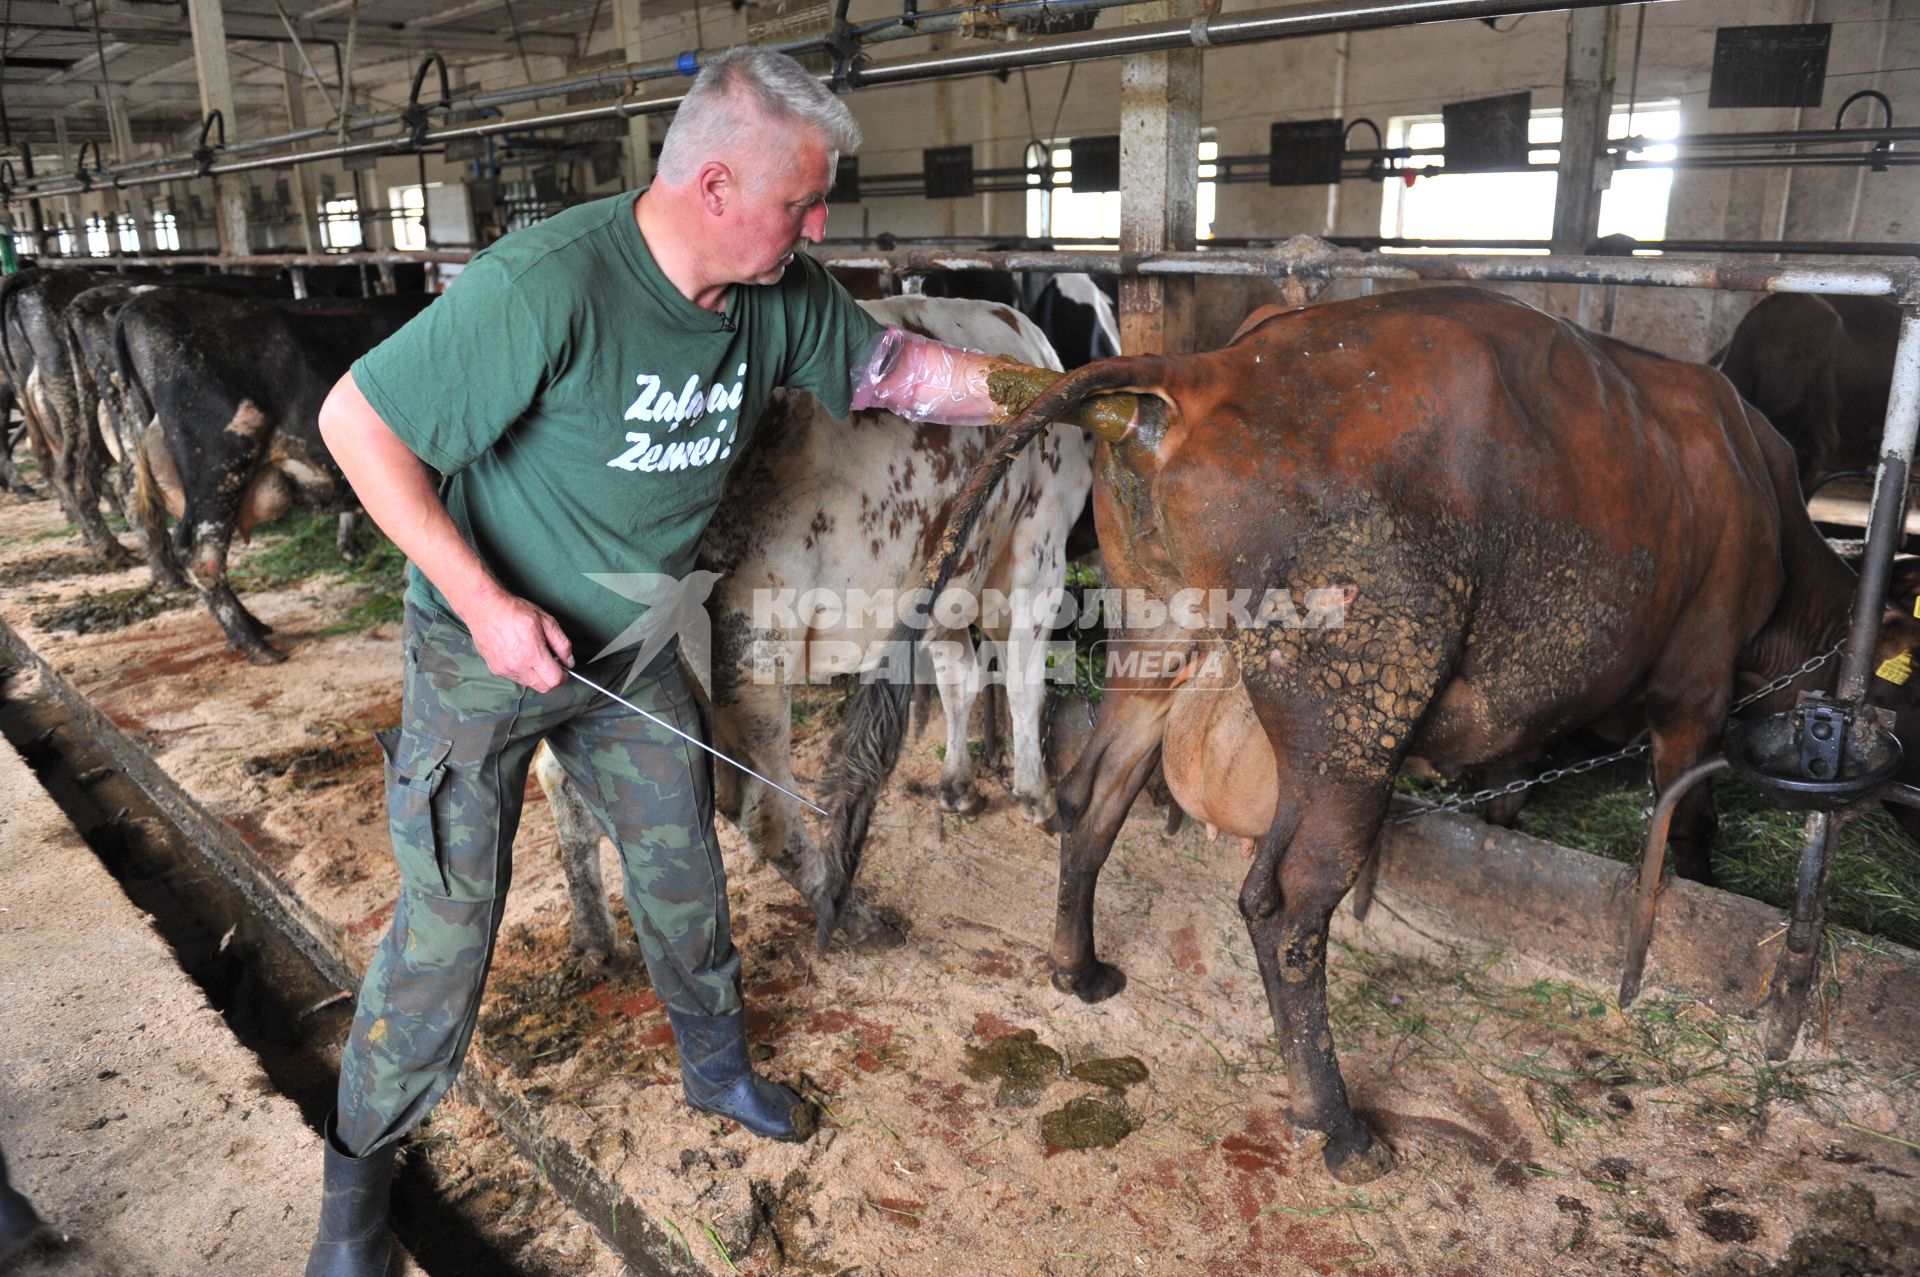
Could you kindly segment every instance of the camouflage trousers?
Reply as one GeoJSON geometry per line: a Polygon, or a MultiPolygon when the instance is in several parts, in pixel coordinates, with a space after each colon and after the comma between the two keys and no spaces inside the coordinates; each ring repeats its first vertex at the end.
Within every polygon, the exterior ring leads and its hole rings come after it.
{"type": "MultiPolygon", "coordinates": [[[[385,754],[389,831],[403,884],[392,922],[367,971],[341,1065],[336,1138],[356,1157],[402,1136],[425,1116],[452,1083],[471,1040],[511,876],[511,853],[533,754],[544,739],[621,853],[627,905],[654,988],[670,1008],[703,1016],[738,1011],[739,960],[730,936],[724,867],[714,832],[711,759],[674,735],[572,679],[544,694],[489,673],[463,626],[409,604],[404,625],[404,707],[401,727],[378,734],[385,754]]],[[[696,737],[706,739],[698,707],[671,649],[629,683],[630,654],[580,668],[583,674],[696,737]]]]}

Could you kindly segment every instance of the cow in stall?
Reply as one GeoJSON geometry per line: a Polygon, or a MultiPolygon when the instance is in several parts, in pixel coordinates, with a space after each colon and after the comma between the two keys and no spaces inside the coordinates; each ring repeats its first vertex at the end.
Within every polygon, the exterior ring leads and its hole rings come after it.
{"type": "MultiPolygon", "coordinates": [[[[93,287],[75,297],[62,311],[60,319],[67,348],[78,421],[92,455],[108,457],[107,474],[116,505],[127,513],[137,510],[138,456],[143,444],[165,447],[158,425],[150,419],[138,420],[126,397],[126,381],[120,368],[115,328],[121,307],[134,297],[162,287],[245,298],[286,298],[289,286],[282,280],[244,276],[188,275],[159,280],[118,281],[93,287]]],[[[168,537],[151,535],[144,523],[134,522],[153,584],[166,591],[191,589],[168,537]]]]}
{"type": "Polygon", "coordinates": [[[1729,343],[1712,361],[1747,402],[1762,412],[1793,448],[1802,492],[1809,496],[1832,477],[1851,472],[1872,472],[1877,465],[1889,398],[1900,319],[1900,307],[1882,298],[1777,294],[1765,297],[1742,318],[1729,343]]]}
{"type": "Polygon", "coordinates": [[[0,369],[17,392],[29,444],[45,481],[83,541],[110,567],[124,567],[133,561],[101,517],[103,462],[90,443],[96,433],[85,425],[60,315],[70,302],[84,292],[116,277],[86,270],[34,268],[0,279],[0,369]]]}
{"type": "Polygon", "coordinates": [[[162,289],[129,298],[121,305],[114,329],[127,410],[136,428],[137,516],[149,539],[166,535],[165,517],[175,515],[174,550],[187,558],[200,593],[233,646],[257,664],[285,659],[264,639],[268,629],[240,603],[227,578],[227,551],[236,532],[243,538],[294,503],[337,514],[355,507],[352,492],[319,435],[316,414],[327,393],[353,360],[397,330],[432,299],[424,295],[355,299],[253,300],[162,289]]]}
{"type": "Polygon", "coordinates": [[[128,483],[122,482],[111,434],[103,434],[100,395],[104,369],[84,358],[76,345],[73,323],[97,296],[127,297],[134,291],[166,286],[245,297],[286,296],[285,283],[240,275],[125,275],[73,269],[25,271],[0,283],[0,335],[5,335],[0,366],[29,391],[21,403],[34,453],[71,523],[110,566],[124,566],[128,557],[99,514],[103,495],[124,514],[130,511],[128,483]]]}
{"type": "Polygon", "coordinates": [[[20,474],[13,459],[18,443],[25,435],[24,419],[17,430],[12,419],[18,400],[14,385],[5,371],[3,361],[0,361],[0,490],[13,495],[31,497],[39,495],[20,474]]]}
{"type": "MultiPolygon", "coordinates": [[[[890,631],[894,616],[860,618],[807,608],[801,597],[815,589],[846,600],[855,592],[912,588],[964,478],[986,455],[991,436],[982,430],[905,422],[878,410],[835,421],[810,394],[782,391],[774,396],[745,455],[734,466],[700,552],[699,568],[719,575],[707,605],[713,635],[711,713],[715,747],[790,790],[800,790],[792,768],[791,680],[819,682],[838,669],[821,658],[867,648],[890,631]],[[789,600],[793,614],[755,606],[761,591],[789,600]]],[[[1091,444],[1081,432],[1062,426],[1023,458],[981,513],[972,556],[955,574],[977,594],[993,589],[1014,600],[1063,585],[1068,534],[1091,486],[1091,444]]],[[[1050,634],[1051,615],[1021,605],[982,629],[1005,651],[1013,740],[1013,794],[1030,820],[1045,823],[1056,803],[1042,755],[1046,684],[1033,669],[1050,634]]],[[[741,829],[754,855],[772,864],[816,908],[829,876],[796,802],[722,764],[716,771],[716,806],[741,829]]],[[[1057,369],[1060,363],[1037,326],[1007,305],[910,296],[861,303],[878,320],[942,341],[1057,369]]],[[[599,828],[547,751],[541,750],[534,767],[555,813],[570,890],[574,950],[600,958],[612,957],[616,944],[599,871],[599,828]]],[[[984,802],[975,789],[967,726],[981,676],[970,647],[937,644],[935,665],[947,732],[938,800],[948,811],[975,812],[984,802]]],[[[851,929],[857,939],[880,938],[889,928],[884,918],[857,907],[851,929]]]]}
{"type": "MultiPolygon", "coordinates": [[[[1111,582],[1169,603],[1191,588],[1257,601],[1252,616],[1186,610],[1189,626],[1123,634],[1123,650],[1192,653],[1169,674],[1113,679],[1101,700],[1092,739],[1058,792],[1065,832],[1051,962],[1055,986],[1093,1003],[1120,992],[1125,976],[1096,956],[1091,913],[1098,874],[1133,801],[1158,757],[1183,808],[1258,844],[1238,897],[1285,1057],[1295,1124],[1325,1137],[1323,1159],[1335,1178],[1357,1184],[1384,1172],[1392,1159],[1350,1109],[1325,1006],[1328,919],[1370,858],[1399,771],[1416,754],[1447,775],[1526,750],[1631,703],[1651,730],[1656,783],[1665,786],[1712,751],[1739,687],[1790,672],[1844,631],[1851,576],[1815,531],[1800,500],[1791,448],[1714,370],[1638,350],[1484,290],[1441,287],[1252,316],[1228,347],[1202,355],[1119,358],[1069,374],[1008,429],[960,497],[932,584],[937,593],[964,554],[972,515],[1027,440],[1091,395],[1136,394],[1130,425],[1102,441],[1095,458],[1094,505],[1111,582]],[[1265,604],[1270,591],[1337,590],[1342,614],[1313,625],[1265,604]],[[1272,775],[1252,778],[1241,765],[1257,743],[1272,757],[1272,775]],[[1222,691],[1238,686],[1244,713],[1222,691]]],[[[870,814],[901,747],[904,689],[878,681],[857,691],[830,757],[825,853],[851,877],[870,814]]],[[[1710,797],[1696,788],[1674,822],[1682,846],[1710,828],[1710,797]]]]}

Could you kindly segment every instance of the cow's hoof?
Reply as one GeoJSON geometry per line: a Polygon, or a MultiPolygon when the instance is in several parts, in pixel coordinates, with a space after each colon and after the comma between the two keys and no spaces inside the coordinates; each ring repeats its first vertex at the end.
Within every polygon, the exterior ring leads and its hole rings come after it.
{"type": "Polygon", "coordinates": [[[1384,1141],[1373,1139],[1363,1126],[1355,1125],[1356,1136],[1341,1140],[1329,1137],[1323,1155],[1328,1172],[1339,1182],[1349,1185],[1364,1184],[1380,1177],[1392,1169],[1394,1162],[1392,1151],[1384,1141]]]}
{"type": "Polygon", "coordinates": [[[283,663],[288,659],[286,654],[264,643],[245,644],[242,649],[248,660],[254,665],[267,666],[283,663]]]}
{"type": "Polygon", "coordinates": [[[941,808],[959,815],[968,816],[977,815],[987,807],[987,799],[970,785],[952,790],[942,785],[939,796],[941,808]]]}
{"type": "Polygon", "coordinates": [[[117,542],[113,542],[98,548],[99,558],[109,568],[117,571],[133,566],[137,561],[133,555],[117,542]]]}
{"type": "Polygon", "coordinates": [[[571,954],[581,970],[591,975],[615,979],[637,974],[644,970],[644,962],[637,951],[631,952],[622,951],[616,948],[610,950],[594,945],[572,947],[571,954]]]}
{"type": "Polygon", "coordinates": [[[1056,970],[1052,977],[1053,986],[1061,992],[1071,994],[1090,1004],[1101,1002],[1115,996],[1125,988],[1127,978],[1120,969],[1108,964],[1096,961],[1081,970],[1056,970]]]}
{"type": "Polygon", "coordinates": [[[841,926],[848,942],[856,952],[875,952],[899,947],[907,941],[909,928],[904,918],[892,909],[870,903],[856,895],[843,910],[841,926]]]}
{"type": "Polygon", "coordinates": [[[1055,834],[1060,832],[1061,826],[1058,816],[1058,807],[1054,794],[1049,790],[1038,801],[1022,800],[1022,810],[1026,818],[1044,833],[1055,834]]]}

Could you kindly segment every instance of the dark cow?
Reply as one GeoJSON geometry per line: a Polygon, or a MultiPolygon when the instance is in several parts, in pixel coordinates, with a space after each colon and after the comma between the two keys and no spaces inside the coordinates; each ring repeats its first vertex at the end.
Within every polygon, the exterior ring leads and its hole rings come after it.
{"type": "MultiPolygon", "coordinates": [[[[1352,1112],[1333,1048],[1324,992],[1328,917],[1368,861],[1402,763],[1415,753],[1448,775],[1529,749],[1631,703],[1651,728],[1656,781],[1664,786],[1713,750],[1739,685],[1784,673],[1832,642],[1846,622],[1848,573],[1812,527],[1798,493],[1790,448],[1716,373],[1596,336],[1509,298],[1471,288],[1417,290],[1253,317],[1228,347],[1208,354],[1111,360],[1066,376],[1011,427],[963,492],[933,585],[939,591],[963,549],[971,512],[1027,439],[1092,394],[1138,393],[1131,426],[1096,452],[1094,504],[1111,583],[1169,601],[1191,587],[1260,601],[1254,616],[1122,636],[1121,650],[1195,652],[1169,676],[1114,678],[1100,703],[1093,738],[1058,792],[1065,833],[1052,959],[1055,985],[1092,1003],[1119,992],[1125,977],[1095,956],[1091,913],[1097,876],[1134,798],[1164,748],[1174,795],[1192,814],[1259,841],[1239,898],[1287,1063],[1295,1123],[1324,1135],[1327,1168],[1347,1183],[1378,1176],[1391,1159],[1352,1112]],[[1341,602],[1339,615],[1268,608],[1269,591],[1321,589],[1341,602]],[[1249,739],[1266,741],[1276,773],[1263,787],[1231,784],[1249,739]],[[1223,735],[1222,687],[1243,686],[1254,730],[1223,735]]],[[[832,754],[830,852],[852,873],[873,803],[899,751],[905,689],[878,682],[859,691],[832,754]]],[[[1697,836],[1710,800],[1698,791],[1676,826],[1697,836]]]]}
{"type": "Polygon", "coordinates": [[[46,482],[86,544],[111,567],[125,567],[132,559],[107,527],[99,510],[105,460],[89,445],[92,432],[83,427],[73,368],[59,315],[76,296],[115,277],[84,270],[31,269],[0,280],[0,369],[17,391],[30,446],[46,482]]]}
{"type": "Polygon", "coordinates": [[[1741,321],[1729,343],[1713,360],[1743,397],[1766,416],[1793,448],[1802,492],[1809,495],[1830,478],[1851,471],[1872,471],[1877,465],[1888,402],[1900,319],[1899,306],[1880,298],[1781,294],[1764,297],[1741,321]]]}
{"type": "MultiPolygon", "coordinates": [[[[73,324],[89,297],[100,292],[123,299],[133,290],[170,286],[240,296],[287,295],[285,283],[237,275],[121,275],[78,269],[24,271],[0,284],[0,368],[20,387],[28,434],[46,477],[72,523],[112,567],[128,562],[125,550],[107,528],[98,511],[102,495],[126,513],[128,485],[107,483],[114,449],[102,436],[99,408],[100,367],[90,367],[76,346],[73,324]]],[[[110,345],[105,328],[95,324],[94,345],[110,345]]]]}
{"type": "Polygon", "coordinates": [[[0,363],[0,490],[19,496],[36,496],[37,492],[21,476],[14,462],[14,453],[20,440],[25,434],[24,419],[17,431],[12,420],[17,401],[15,387],[0,363]]]}
{"type": "Polygon", "coordinates": [[[259,664],[285,659],[265,641],[266,628],[242,606],[227,580],[226,561],[231,538],[275,517],[295,501],[323,511],[344,512],[353,506],[352,492],[318,434],[317,414],[324,397],[353,360],[402,326],[431,299],[423,296],[264,302],[162,289],[128,299],[119,310],[115,331],[125,395],[134,420],[149,422],[135,451],[139,477],[138,516],[149,539],[165,535],[165,513],[176,516],[175,549],[189,558],[200,592],[234,647],[259,664]]]}

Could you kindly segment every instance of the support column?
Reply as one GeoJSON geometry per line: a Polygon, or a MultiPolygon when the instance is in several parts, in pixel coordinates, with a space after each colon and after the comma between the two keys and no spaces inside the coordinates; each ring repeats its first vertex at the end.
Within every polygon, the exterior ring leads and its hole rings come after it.
{"type": "MultiPolygon", "coordinates": [[[[189,14],[203,118],[217,109],[221,112],[229,139],[237,139],[238,121],[234,106],[221,0],[189,0],[189,14]]],[[[224,174],[215,178],[216,212],[221,251],[234,256],[250,253],[248,218],[249,182],[243,174],[224,174]]]]}
{"type": "MultiPolygon", "coordinates": [[[[296,207],[304,251],[308,254],[318,253],[321,248],[318,217],[318,203],[308,184],[306,165],[292,165],[290,171],[291,197],[296,207]]],[[[284,90],[290,132],[307,128],[307,121],[298,51],[291,44],[281,45],[281,62],[284,79],[284,90]]]]}
{"type": "MultiPolygon", "coordinates": [[[[626,146],[631,189],[649,184],[654,170],[650,149],[650,117],[636,115],[628,118],[626,146]]],[[[641,18],[641,0],[614,0],[615,37],[624,48],[624,56],[629,64],[638,64],[644,61],[641,18]]]]}
{"type": "MultiPolygon", "coordinates": [[[[1130,56],[1122,67],[1121,187],[1123,191],[1120,251],[1127,253],[1191,250],[1195,224],[1202,53],[1198,49],[1130,56]]],[[[1193,326],[1193,279],[1188,276],[1122,276],[1119,291],[1122,347],[1127,353],[1174,353],[1191,349],[1193,326]]],[[[1167,0],[1124,10],[1129,24],[1198,16],[1206,7],[1198,0],[1167,0]]]]}
{"type": "Polygon", "coordinates": [[[1552,235],[1552,252],[1572,254],[1583,253],[1597,235],[1601,195],[1610,183],[1613,163],[1603,157],[1612,102],[1614,47],[1619,21],[1618,7],[1580,9],[1569,14],[1566,63],[1562,104],[1562,135],[1552,235]]]}
{"type": "MultiPolygon", "coordinates": [[[[84,235],[84,216],[74,195],[69,194],[60,196],[62,212],[66,227],[72,235],[75,255],[84,255],[86,251],[84,235]]],[[[71,174],[77,166],[74,149],[70,144],[65,116],[56,112],[53,118],[57,151],[55,164],[57,173],[71,174]]],[[[57,233],[54,240],[57,247],[57,233]]]]}

